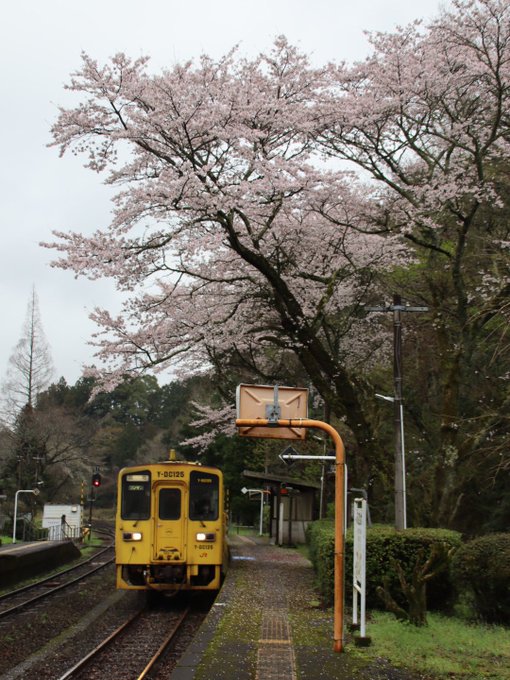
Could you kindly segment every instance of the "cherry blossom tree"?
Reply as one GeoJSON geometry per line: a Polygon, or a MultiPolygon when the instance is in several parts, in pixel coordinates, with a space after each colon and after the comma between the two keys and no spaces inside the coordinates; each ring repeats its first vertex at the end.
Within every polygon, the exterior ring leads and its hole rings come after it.
{"type": "Polygon", "coordinates": [[[57,242],[50,245],[62,254],[57,265],[89,278],[112,276],[128,298],[119,316],[98,308],[93,315],[99,329],[95,339],[106,379],[152,367],[195,371],[236,361],[256,374],[275,376],[275,367],[296,360],[335,417],[344,419],[359,455],[359,478],[365,482],[382,457],[374,442],[373,391],[366,371],[377,362],[382,341],[361,306],[381,296],[380,282],[398,283],[403,294],[429,305],[428,336],[415,356],[415,382],[422,390],[408,406],[416,430],[423,433],[429,493],[440,494],[432,521],[452,524],[461,512],[465,486],[474,483],[474,458],[493,431],[506,431],[497,410],[480,411],[480,405],[488,393],[484,379],[508,379],[510,368],[503,352],[510,290],[508,208],[508,146],[510,5],[508,0],[453,0],[451,7],[427,26],[416,23],[391,33],[372,35],[373,53],[362,63],[313,68],[305,56],[279,37],[270,53],[248,60],[234,50],[218,61],[205,57],[153,75],[145,57],[134,61],[121,54],[102,66],[86,55],[67,87],[82,96],[80,105],[62,111],[53,129],[54,145],[85,157],[87,166],[117,188],[113,222],[91,235],[56,232],[57,242]],[[430,389],[432,406],[424,405],[423,392],[430,389]],[[459,485],[461,468],[471,470],[459,485]],[[489,367],[491,350],[499,354],[489,367]]]}
{"type": "Polygon", "coordinates": [[[510,5],[508,0],[454,0],[451,8],[426,27],[416,23],[390,34],[372,35],[373,54],[360,64],[330,68],[331,82],[323,103],[324,114],[322,140],[327,153],[352,163],[374,178],[380,197],[379,224],[391,234],[399,233],[412,244],[423,266],[418,293],[431,309],[434,320],[429,332],[437,358],[434,381],[439,386],[430,403],[440,426],[439,438],[435,443],[441,453],[435,466],[436,520],[448,524],[461,512],[464,493],[459,487],[462,467],[471,469],[471,484],[476,484],[479,470],[472,457],[502,425],[502,414],[488,407],[483,414],[480,405],[488,394],[487,386],[477,389],[482,374],[485,381],[508,378],[508,365],[480,349],[490,344],[496,354],[496,336],[506,348],[510,275],[508,211],[508,158],[510,95],[510,5]]]}
{"type": "Polygon", "coordinates": [[[370,428],[361,406],[359,379],[351,372],[348,357],[359,357],[348,334],[363,298],[374,284],[375,272],[389,269],[407,256],[399,236],[381,235],[366,226],[373,219],[370,190],[351,173],[333,171],[320,164],[315,142],[318,92],[326,83],[327,69],[312,69],[306,58],[280,38],[271,53],[250,61],[238,57],[235,50],[216,63],[204,56],[198,65],[184,64],[156,76],[148,74],[146,58],[133,61],[119,54],[103,67],[84,54],[82,70],[73,76],[69,88],[87,97],[77,108],[62,111],[52,133],[63,154],[67,150],[87,155],[87,166],[96,171],[109,171],[108,182],[119,187],[113,224],[91,236],[61,233],[54,247],[64,254],[58,265],[88,277],[114,276],[121,290],[132,293],[121,314],[114,317],[106,310],[96,310],[93,316],[100,329],[96,338],[100,354],[113,378],[133,370],[181,365],[182,370],[204,369],[214,357],[234,351],[261,369],[270,348],[295,355],[322,396],[337,416],[345,416],[361,447],[371,442],[370,428]]]}

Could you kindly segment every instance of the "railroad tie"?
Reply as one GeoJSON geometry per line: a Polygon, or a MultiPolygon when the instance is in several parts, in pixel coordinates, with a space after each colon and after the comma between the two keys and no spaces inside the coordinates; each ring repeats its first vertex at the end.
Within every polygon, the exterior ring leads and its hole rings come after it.
{"type": "Polygon", "coordinates": [[[261,635],[258,644],[256,680],[296,680],[296,669],[294,652],[290,635],[288,621],[286,614],[279,611],[269,611],[264,612],[261,628],[261,635]]]}

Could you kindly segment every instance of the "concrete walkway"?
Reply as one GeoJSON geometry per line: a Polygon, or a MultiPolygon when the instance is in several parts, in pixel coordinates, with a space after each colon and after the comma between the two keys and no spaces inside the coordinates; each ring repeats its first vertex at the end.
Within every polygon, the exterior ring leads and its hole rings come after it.
{"type": "Polygon", "coordinates": [[[315,576],[310,563],[297,550],[272,546],[262,539],[233,536],[232,541],[232,563],[223,588],[204,624],[171,676],[172,680],[430,680],[430,678],[392,667],[383,659],[366,656],[347,644],[344,653],[334,653],[333,648],[333,611],[320,608],[314,585],[315,576]]]}

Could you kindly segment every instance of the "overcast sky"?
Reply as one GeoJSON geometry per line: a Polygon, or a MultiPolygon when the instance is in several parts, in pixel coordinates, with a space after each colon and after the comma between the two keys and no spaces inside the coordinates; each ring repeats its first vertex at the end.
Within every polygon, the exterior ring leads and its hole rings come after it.
{"type": "Polygon", "coordinates": [[[63,86],[71,72],[79,67],[82,50],[101,62],[121,50],[132,57],[151,56],[151,71],[207,53],[218,58],[238,43],[242,52],[252,56],[269,48],[275,37],[282,34],[310,55],[316,65],[331,60],[363,60],[369,50],[364,30],[389,30],[418,18],[427,19],[436,15],[445,2],[440,0],[262,0],[255,2],[224,0],[196,0],[187,3],[182,0],[87,0],[19,0],[3,4],[0,25],[0,71],[2,155],[0,166],[1,227],[0,294],[3,321],[0,342],[0,383],[4,376],[10,356],[21,334],[32,287],[36,286],[43,325],[56,368],[55,379],[63,375],[70,385],[80,377],[83,364],[93,363],[93,349],[87,343],[94,328],[87,315],[97,305],[117,309],[119,301],[110,282],[90,282],[49,266],[53,253],[40,247],[38,242],[52,240],[51,230],[92,232],[110,222],[109,190],[102,186],[100,177],[83,168],[80,160],[70,156],[59,158],[57,149],[47,147],[58,106],[70,103],[63,86]]]}

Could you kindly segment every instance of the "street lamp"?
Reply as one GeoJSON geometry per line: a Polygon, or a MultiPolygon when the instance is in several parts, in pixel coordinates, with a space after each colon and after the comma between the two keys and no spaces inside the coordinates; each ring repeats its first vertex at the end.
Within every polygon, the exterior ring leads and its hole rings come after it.
{"type": "Polygon", "coordinates": [[[259,536],[263,536],[263,514],[264,494],[269,492],[262,489],[249,489],[244,486],[241,490],[243,494],[250,493],[260,493],[260,509],[259,532],[259,536]]]}
{"type": "Polygon", "coordinates": [[[39,489],[32,489],[28,490],[20,490],[16,491],[15,496],[14,514],[13,523],[13,537],[12,542],[16,544],[16,529],[17,517],[18,495],[21,493],[29,493],[33,494],[37,496],[40,492],[39,489]]]}
{"type": "Polygon", "coordinates": [[[401,399],[396,399],[393,397],[376,393],[375,396],[379,399],[393,403],[398,410],[396,421],[398,430],[397,435],[397,445],[399,449],[396,451],[395,462],[395,523],[397,529],[407,529],[406,500],[406,483],[405,460],[404,426],[403,413],[403,404],[401,399]]]}

